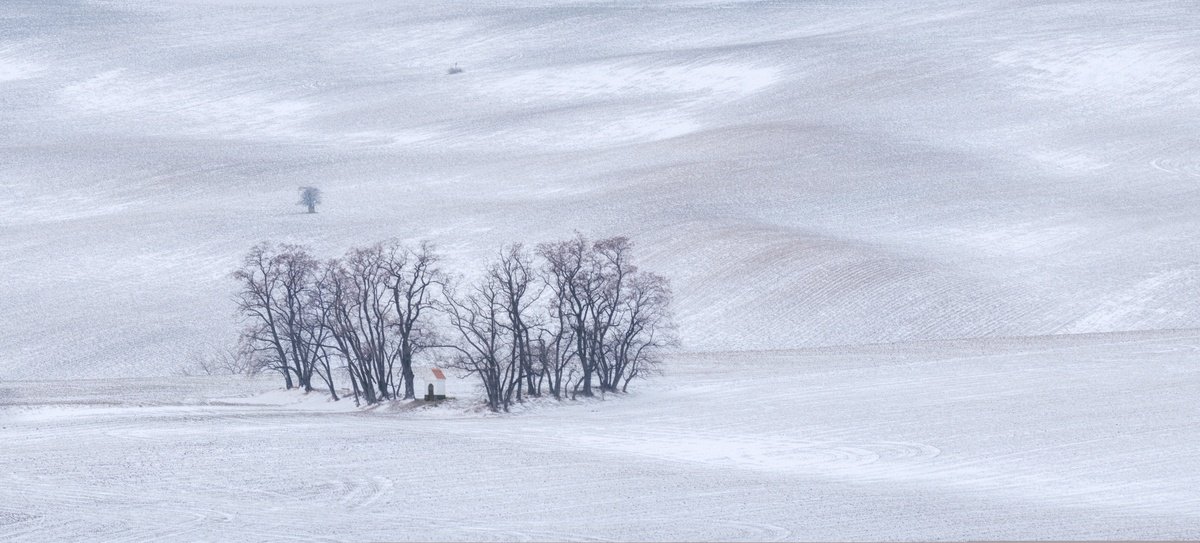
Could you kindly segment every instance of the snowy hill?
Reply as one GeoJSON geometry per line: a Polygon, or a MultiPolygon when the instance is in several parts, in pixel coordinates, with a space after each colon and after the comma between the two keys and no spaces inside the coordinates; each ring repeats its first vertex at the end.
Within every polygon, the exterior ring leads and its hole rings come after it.
{"type": "Polygon", "coordinates": [[[231,341],[235,329],[229,272],[245,249],[262,238],[305,242],[332,256],[348,246],[390,236],[438,241],[461,271],[505,240],[541,241],[581,231],[634,236],[645,262],[674,279],[684,348],[695,351],[792,348],[853,343],[1200,327],[1200,244],[1200,124],[1200,12],[1185,3],[1012,2],[830,2],[489,3],[221,0],[45,2],[12,0],[0,4],[0,282],[0,369],[7,378],[169,374],[191,353],[231,341]],[[314,217],[294,205],[299,185],[319,185],[328,201],[314,217]]]}

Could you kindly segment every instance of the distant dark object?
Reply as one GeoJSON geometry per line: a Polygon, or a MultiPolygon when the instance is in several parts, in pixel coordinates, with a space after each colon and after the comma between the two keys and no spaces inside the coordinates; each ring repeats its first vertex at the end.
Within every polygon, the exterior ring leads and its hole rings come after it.
{"type": "Polygon", "coordinates": [[[308,186],[310,187],[300,187],[299,189],[301,197],[299,204],[306,207],[308,213],[316,213],[316,206],[322,202],[321,197],[321,192],[319,188],[308,186]]]}
{"type": "Polygon", "coordinates": [[[455,65],[448,69],[447,74],[450,75],[454,75],[458,74],[463,73],[464,70],[457,65],[457,62],[455,65]]]}

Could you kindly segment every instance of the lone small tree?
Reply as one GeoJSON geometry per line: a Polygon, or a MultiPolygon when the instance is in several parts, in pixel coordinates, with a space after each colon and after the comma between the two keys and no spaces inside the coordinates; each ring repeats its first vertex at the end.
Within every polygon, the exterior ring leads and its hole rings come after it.
{"type": "Polygon", "coordinates": [[[316,206],[321,203],[321,191],[317,187],[306,186],[299,189],[301,196],[299,204],[307,207],[307,213],[316,213],[316,206]]]}

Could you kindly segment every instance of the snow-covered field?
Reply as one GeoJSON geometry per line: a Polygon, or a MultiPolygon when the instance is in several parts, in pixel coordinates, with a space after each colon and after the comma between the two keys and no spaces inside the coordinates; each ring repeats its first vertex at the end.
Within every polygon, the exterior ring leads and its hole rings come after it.
{"type": "Polygon", "coordinates": [[[1200,11],[1187,2],[653,2],[413,2],[250,0],[84,1],[8,0],[0,4],[0,272],[5,324],[0,330],[0,368],[7,377],[119,377],[166,374],[190,355],[228,343],[236,329],[227,274],[250,244],[265,238],[310,243],[328,256],[378,238],[433,239],[467,272],[469,261],[509,240],[542,241],[582,232],[632,235],[649,265],[674,279],[685,348],[691,351],[761,349],[933,339],[1200,327],[1200,243],[1200,122],[1200,11]],[[295,187],[311,183],[323,188],[328,200],[316,217],[299,214],[295,187]]]}
{"type": "MultiPolygon", "coordinates": [[[[629,397],[561,406],[534,406],[512,416],[483,416],[461,402],[426,409],[360,411],[292,393],[267,392],[276,385],[234,378],[21,383],[0,385],[0,466],[0,540],[27,540],[501,540],[552,539],[637,540],[1145,539],[1200,538],[1200,448],[1195,446],[1200,388],[1200,332],[1164,332],[918,343],[848,348],[684,356],[674,360],[672,373],[629,397]]],[[[470,393],[467,383],[454,382],[450,394],[470,393]]]]}
{"type": "Polygon", "coordinates": [[[3,0],[0,11],[0,539],[694,539],[1107,538],[1200,537],[1200,393],[1200,239],[1200,9],[1186,1],[665,1],[3,0]],[[684,352],[629,398],[526,409],[511,417],[483,416],[462,400],[440,409],[368,412],[277,391],[275,381],[169,377],[196,355],[231,344],[237,328],[229,273],[247,247],[263,239],[307,243],[326,255],[385,237],[438,242],[454,270],[465,272],[504,241],[560,239],[577,229],[593,235],[629,234],[646,266],[672,278],[684,352]],[[316,216],[295,206],[299,185],[318,185],[327,199],[316,216]]]}

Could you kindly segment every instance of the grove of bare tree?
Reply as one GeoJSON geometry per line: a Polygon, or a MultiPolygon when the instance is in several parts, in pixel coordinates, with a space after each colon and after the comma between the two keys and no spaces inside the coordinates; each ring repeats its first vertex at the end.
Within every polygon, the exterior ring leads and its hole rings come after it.
{"type": "Polygon", "coordinates": [[[238,349],[257,370],[279,372],[286,387],[313,391],[315,376],[336,401],[338,386],[347,384],[356,404],[415,398],[414,363],[420,355],[478,381],[488,409],[505,412],[515,403],[547,394],[556,399],[627,391],[631,381],[657,372],[664,353],[678,343],[670,314],[671,292],[666,278],[640,269],[632,262],[632,243],[624,236],[593,241],[578,235],[568,240],[539,244],[532,251],[519,243],[504,246],[472,280],[452,276],[440,267],[441,258],[429,242],[413,247],[391,240],[351,249],[341,257],[320,261],[304,246],[261,243],[250,250],[232,277],[239,283],[238,309],[245,322],[238,349]]]}

